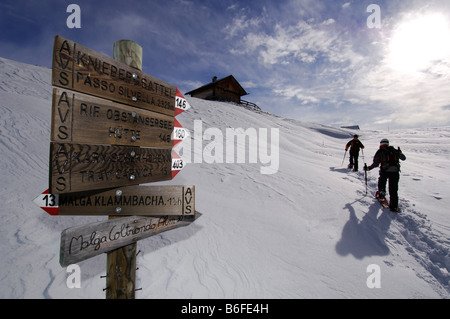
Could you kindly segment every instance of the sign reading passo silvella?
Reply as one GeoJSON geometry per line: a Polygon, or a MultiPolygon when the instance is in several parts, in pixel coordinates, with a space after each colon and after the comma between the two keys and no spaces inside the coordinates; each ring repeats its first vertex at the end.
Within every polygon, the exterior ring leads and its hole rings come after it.
{"type": "Polygon", "coordinates": [[[164,186],[138,185],[154,182],[172,180],[185,164],[172,148],[181,141],[180,134],[173,134],[184,130],[174,117],[190,107],[188,102],[175,86],[60,36],[55,36],[52,66],[52,83],[53,87],[49,171],[49,188],[33,200],[50,215],[77,215],[140,216],[133,218],[121,218],[64,230],[61,237],[60,264],[64,266],[126,245],[163,231],[191,224],[201,214],[195,211],[195,186],[164,186]],[[105,229],[118,231],[110,238],[106,235],[105,229]]]}

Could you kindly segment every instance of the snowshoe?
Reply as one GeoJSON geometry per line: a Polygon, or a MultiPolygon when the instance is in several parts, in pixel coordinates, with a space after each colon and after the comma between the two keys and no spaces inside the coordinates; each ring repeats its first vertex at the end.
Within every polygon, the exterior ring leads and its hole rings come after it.
{"type": "Polygon", "coordinates": [[[399,207],[391,207],[383,192],[381,192],[377,191],[375,196],[379,202],[384,208],[388,209],[392,212],[399,215],[400,211],[398,208],[399,207]]]}
{"type": "Polygon", "coordinates": [[[380,191],[377,191],[375,196],[376,198],[384,208],[389,208],[389,203],[387,199],[385,198],[384,194],[379,192],[380,191]]]}

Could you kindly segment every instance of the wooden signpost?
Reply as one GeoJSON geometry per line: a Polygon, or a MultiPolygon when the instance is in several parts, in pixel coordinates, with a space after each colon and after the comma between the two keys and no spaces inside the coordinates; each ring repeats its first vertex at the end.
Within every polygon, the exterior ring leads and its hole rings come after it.
{"type": "Polygon", "coordinates": [[[166,231],[189,225],[201,216],[197,211],[191,218],[175,217],[143,217],[133,216],[117,219],[111,219],[105,222],[100,222],[82,226],[69,228],[63,231],[61,235],[60,264],[66,266],[113,250],[127,245],[136,243],[137,241],[160,233],[166,231]]]}
{"type": "Polygon", "coordinates": [[[87,143],[167,148],[171,149],[174,145],[171,135],[174,129],[174,117],[148,111],[75,92],[54,88],[53,93],[53,105],[51,135],[51,141],[66,143],[87,143]]]}
{"type": "Polygon", "coordinates": [[[195,212],[195,186],[127,186],[112,189],[60,194],[52,194],[47,191],[44,192],[34,201],[43,209],[52,216],[61,215],[120,216],[126,216],[130,215],[141,216],[192,216],[195,212]]]}
{"type": "Polygon", "coordinates": [[[108,221],[66,229],[61,235],[60,264],[64,266],[107,252],[106,298],[134,298],[136,258],[136,242],[164,231],[188,225],[195,221],[201,214],[195,211],[195,186],[138,186],[146,183],[171,180],[184,166],[184,162],[171,148],[186,138],[187,132],[174,117],[190,107],[188,102],[176,87],[142,72],[142,48],[132,41],[122,40],[115,43],[113,59],[60,36],[56,36],[53,51],[52,75],[53,93],[49,172],[49,189],[36,198],[34,202],[51,215],[109,215],[108,221]]]}
{"type": "Polygon", "coordinates": [[[126,185],[133,185],[160,181],[171,180],[172,151],[168,149],[161,149],[103,145],[56,143],[51,142],[50,147],[50,193],[56,194],[115,187],[126,185]]]}
{"type": "Polygon", "coordinates": [[[167,115],[175,116],[175,105],[176,87],[170,84],[155,78],[123,63],[101,54],[72,41],[56,35],[53,49],[52,80],[52,85],[88,94],[167,115]]]}

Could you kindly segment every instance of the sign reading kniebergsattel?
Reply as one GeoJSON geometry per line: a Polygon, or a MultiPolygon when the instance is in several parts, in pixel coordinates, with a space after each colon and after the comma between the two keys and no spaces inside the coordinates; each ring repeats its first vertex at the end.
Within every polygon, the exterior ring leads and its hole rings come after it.
{"type": "Polygon", "coordinates": [[[103,98],[171,116],[175,116],[175,100],[177,87],[172,85],[108,57],[60,36],[56,36],[53,50],[52,85],[103,98]]]}

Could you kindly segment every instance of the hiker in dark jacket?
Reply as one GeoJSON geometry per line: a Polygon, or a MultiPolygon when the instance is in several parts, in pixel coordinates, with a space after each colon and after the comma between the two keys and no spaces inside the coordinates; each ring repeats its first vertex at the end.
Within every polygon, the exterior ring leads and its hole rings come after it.
{"type": "Polygon", "coordinates": [[[346,152],[350,147],[350,162],[348,168],[352,169],[353,167],[353,171],[358,171],[358,160],[360,149],[364,149],[364,145],[359,141],[358,136],[359,135],[354,135],[354,136],[353,140],[349,141],[346,146],[345,148],[346,152]]]}
{"type": "Polygon", "coordinates": [[[389,145],[389,141],[386,139],[381,139],[380,146],[374,157],[373,162],[369,167],[365,166],[364,170],[371,170],[379,166],[380,166],[378,185],[378,198],[385,198],[386,194],[386,185],[388,179],[389,181],[389,191],[390,201],[389,206],[391,210],[397,212],[398,210],[398,187],[400,176],[400,164],[399,160],[406,161],[406,157],[399,148],[397,149],[389,145]]]}

